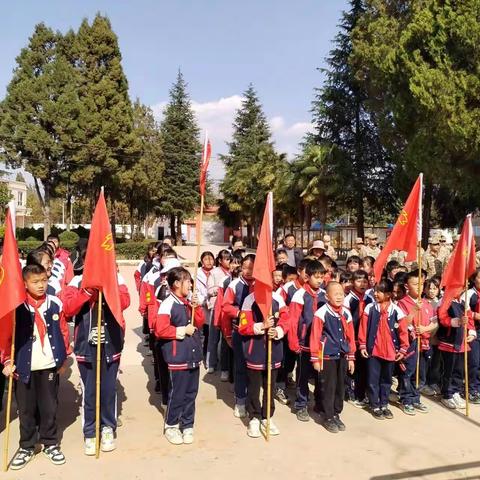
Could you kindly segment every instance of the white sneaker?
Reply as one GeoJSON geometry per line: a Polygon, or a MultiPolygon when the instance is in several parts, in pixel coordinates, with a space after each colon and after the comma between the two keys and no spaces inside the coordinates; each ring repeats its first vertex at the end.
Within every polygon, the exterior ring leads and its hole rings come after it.
{"type": "Polygon", "coordinates": [[[207,373],[209,374],[213,374],[215,371],[216,370],[212,367],[210,367],[207,369],[207,373]]]}
{"type": "Polygon", "coordinates": [[[455,401],[454,402],[453,398],[447,399],[443,398],[442,397],[441,402],[446,408],[452,409],[456,409],[457,407],[455,401]]]}
{"type": "MultiPolygon", "coordinates": [[[[270,420],[270,435],[274,436],[280,434],[280,431],[273,421],[272,417],[270,420]]],[[[265,419],[261,421],[261,429],[262,433],[266,435],[267,424],[267,420],[265,419]]]]}
{"type": "Polygon", "coordinates": [[[96,454],[96,439],[94,438],[85,438],[84,447],[84,451],[85,455],[92,456],[96,454]]]}
{"type": "Polygon", "coordinates": [[[260,427],[260,422],[257,418],[253,418],[249,423],[247,430],[247,435],[252,438],[257,438],[261,436],[260,427]]]}
{"type": "Polygon", "coordinates": [[[459,393],[457,392],[458,393],[454,393],[452,398],[455,403],[456,407],[459,409],[464,409],[466,408],[466,404],[465,400],[461,397],[459,393]]]}
{"type": "Polygon", "coordinates": [[[183,443],[186,444],[192,444],[194,440],[193,432],[193,428],[187,428],[183,430],[183,443]]]}
{"type": "Polygon", "coordinates": [[[181,432],[178,427],[169,427],[165,429],[165,436],[169,442],[175,445],[178,445],[183,444],[184,440],[181,432]]]}
{"type": "Polygon", "coordinates": [[[221,371],[221,373],[220,378],[221,382],[227,382],[229,379],[229,372],[227,371],[221,371]]]}
{"type": "Polygon", "coordinates": [[[115,450],[116,446],[114,434],[112,427],[106,426],[102,428],[101,435],[101,443],[100,447],[103,452],[109,452],[115,450]]]}
{"type": "Polygon", "coordinates": [[[234,411],[234,413],[233,413],[236,418],[243,418],[247,416],[246,408],[245,405],[243,405],[235,404],[234,411]]]}

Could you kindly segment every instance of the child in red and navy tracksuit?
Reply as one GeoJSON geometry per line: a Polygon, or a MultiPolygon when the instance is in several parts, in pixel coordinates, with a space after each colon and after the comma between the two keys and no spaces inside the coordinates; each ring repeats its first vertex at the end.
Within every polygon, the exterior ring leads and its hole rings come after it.
{"type": "MultiPolygon", "coordinates": [[[[294,407],[296,412],[297,419],[301,421],[309,421],[309,416],[307,408],[309,395],[309,382],[310,378],[317,378],[313,370],[310,358],[310,346],[309,341],[312,322],[315,312],[326,302],[325,297],[325,291],[320,287],[324,281],[325,269],[321,263],[317,260],[309,260],[305,268],[306,281],[303,285],[293,296],[289,307],[290,311],[291,324],[291,328],[288,335],[290,349],[298,354],[297,371],[297,387],[296,398],[294,407]]],[[[314,393],[315,401],[319,398],[314,393]]]]}
{"type": "MultiPolygon", "coordinates": [[[[373,302],[372,298],[366,294],[369,285],[367,272],[363,270],[357,270],[352,273],[352,287],[350,291],[346,296],[344,306],[349,309],[353,320],[355,334],[355,338],[358,339],[358,333],[361,319],[367,305],[373,302]]],[[[354,406],[361,408],[366,405],[367,371],[366,359],[360,353],[358,347],[356,353],[355,371],[354,375],[347,375],[346,382],[347,398],[352,401],[354,406]]]]}
{"type": "Polygon", "coordinates": [[[134,278],[136,286],[137,292],[140,293],[140,288],[141,282],[144,277],[153,266],[153,259],[157,251],[157,242],[152,242],[148,244],[146,254],[144,258],[138,265],[134,273],[134,278]]]}
{"type": "MultiPolygon", "coordinates": [[[[464,353],[465,349],[464,340],[465,324],[467,328],[467,343],[471,343],[477,336],[474,322],[472,309],[466,312],[460,295],[453,300],[449,306],[444,304],[442,299],[439,306],[438,313],[438,320],[439,324],[437,335],[439,342],[438,348],[441,353],[443,362],[443,372],[441,384],[442,404],[448,408],[453,409],[465,409],[466,405],[465,400],[461,396],[464,391],[464,353]]],[[[469,344],[466,349],[470,349],[469,344]]]]}
{"type": "Polygon", "coordinates": [[[363,314],[360,324],[358,338],[359,347],[361,354],[367,361],[367,389],[370,405],[374,418],[381,419],[390,419],[394,416],[388,407],[388,402],[391,388],[395,362],[401,360],[407,352],[409,345],[407,326],[406,322],[401,321],[405,316],[401,309],[391,301],[393,293],[393,282],[387,279],[382,279],[374,288],[375,303],[367,305],[363,314]]]}
{"type": "Polygon", "coordinates": [[[334,433],[345,430],[345,426],[340,417],[343,407],[345,388],[345,377],[347,369],[352,375],[354,371],[355,349],[355,337],[352,317],[348,309],[343,306],[344,298],[344,291],[339,282],[330,282],[327,286],[325,295],[327,303],[317,310],[313,318],[309,342],[312,365],[318,375],[318,397],[317,401],[323,420],[323,424],[327,431],[334,433]]]}
{"type": "Polygon", "coordinates": [[[200,330],[204,322],[203,309],[199,306],[195,294],[192,298],[192,303],[186,298],[191,294],[192,280],[190,273],[184,267],[175,267],[168,272],[167,280],[171,293],[161,304],[154,322],[154,335],[162,341],[161,348],[170,373],[170,387],[168,403],[165,419],[165,435],[168,441],[173,444],[191,444],[193,440],[193,431],[195,412],[195,402],[199,385],[199,368],[203,358],[200,330]],[[194,307],[194,321],[192,324],[192,307],[194,307]]]}
{"type": "MultiPolygon", "coordinates": [[[[267,404],[267,372],[268,364],[267,360],[268,336],[272,341],[271,374],[271,391],[275,392],[276,379],[278,370],[281,366],[283,358],[283,344],[282,339],[288,331],[289,325],[289,317],[288,310],[282,298],[274,292],[272,298],[272,316],[265,320],[255,300],[253,292],[244,301],[240,315],[238,332],[242,335],[243,349],[246,361],[248,381],[247,408],[250,418],[247,434],[253,438],[259,437],[262,431],[266,432],[267,404]],[[263,386],[263,400],[260,402],[260,390],[263,386]]],[[[270,420],[270,435],[276,435],[280,433],[278,427],[270,420]]],[[[273,396],[270,396],[270,413],[273,417],[275,408],[273,396]]]]}
{"type": "Polygon", "coordinates": [[[253,274],[255,255],[249,253],[241,260],[241,273],[239,277],[231,281],[225,291],[222,307],[222,326],[221,328],[227,342],[233,348],[234,376],[234,387],[235,399],[234,416],[238,418],[242,418],[246,416],[247,381],[247,374],[246,363],[243,349],[242,338],[238,331],[238,327],[239,315],[243,302],[248,295],[253,292],[254,281],[253,274]]]}
{"type": "Polygon", "coordinates": [[[13,375],[16,379],[15,392],[20,423],[20,447],[11,463],[11,470],[20,470],[35,456],[35,446],[38,442],[43,445],[43,452],[56,466],[65,463],[65,458],[60,449],[56,418],[58,403],[59,375],[70,351],[68,328],[62,308],[62,303],[57,297],[46,294],[48,279],[46,271],[41,265],[31,264],[23,268],[23,278],[27,292],[27,300],[16,309],[15,348],[15,357],[13,363],[10,355],[12,340],[11,332],[3,346],[2,362],[5,366],[3,372],[6,377],[13,375]]]}
{"type": "Polygon", "coordinates": [[[418,299],[423,287],[419,285],[418,270],[407,273],[405,287],[407,295],[398,302],[398,306],[405,314],[405,321],[408,327],[410,346],[400,366],[399,377],[399,385],[398,389],[403,411],[408,415],[415,415],[416,411],[423,413],[428,413],[428,407],[420,401],[420,388],[426,383],[426,372],[431,358],[430,333],[437,328],[437,319],[430,303],[424,298],[418,299]],[[418,389],[416,385],[416,374],[418,343],[418,336],[420,336],[420,369],[419,376],[420,384],[418,389]]]}
{"type": "Polygon", "coordinates": [[[471,287],[468,291],[467,295],[467,299],[474,323],[476,332],[476,338],[470,342],[470,351],[468,355],[469,383],[469,401],[474,404],[480,404],[480,269],[477,269],[471,277],[470,279],[471,287]]]}
{"type": "MultiPolygon", "coordinates": [[[[121,355],[123,349],[125,332],[125,323],[120,324],[113,315],[104,297],[102,301],[102,327],[99,334],[97,325],[98,305],[98,290],[82,288],[82,274],[74,277],[62,293],[65,314],[69,317],[74,317],[74,351],[81,378],[83,394],[83,432],[85,440],[84,447],[85,455],[96,455],[96,383],[97,343],[101,341],[101,377],[100,412],[101,450],[106,452],[116,449],[115,436],[117,425],[117,380],[121,355]]],[[[118,275],[120,302],[122,311],[130,306],[130,296],[123,279],[118,275]]]]}

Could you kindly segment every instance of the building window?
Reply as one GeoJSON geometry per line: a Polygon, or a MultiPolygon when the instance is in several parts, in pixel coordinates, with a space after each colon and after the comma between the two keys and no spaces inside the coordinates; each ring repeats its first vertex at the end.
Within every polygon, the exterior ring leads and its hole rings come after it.
{"type": "Polygon", "coordinates": [[[23,206],[23,192],[18,192],[18,197],[17,206],[23,206]]]}

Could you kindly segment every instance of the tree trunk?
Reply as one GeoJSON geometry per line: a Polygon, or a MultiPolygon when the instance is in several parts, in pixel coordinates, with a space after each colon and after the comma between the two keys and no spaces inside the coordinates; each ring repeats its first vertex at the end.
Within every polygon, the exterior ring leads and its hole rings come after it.
{"type": "Polygon", "coordinates": [[[176,221],[177,222],[176,227],[177,227],[176,232],[176,246],[181,245],[183,244],[182,239],[182,232],[181,228],[182,224],[182,219],[181,215],[178,215],[176,221]]]}
{"type": "Polygon", "coordinates": [[[423,211],[422,234],[422,246],[425,250],[428,245],[428,240],[430,228],[431,213],[432,203],[433,189],[433,185],[431,181],[428,177],[424,177],[425,179],[424,185],[425,195],[423,205],[423,211]]]}
{"type": "Polygon", "coordinates": [[[51,219],[50,196],[50,192],[48,183],[44,184],[44,192],[43,196],[40,188],[39,179],[34,176],[34,184],[35,188],[41,207],[43,215],[44,225],[44,240],[46,240],[48,236],[51,232],[51,219]]]}
{"type": "Polygon", "coordinates": [[[175,227],[175,216],[176,215],[172,214],[170,216],[170,234],[174,239],[176,230],[175,227]]]}
{"type": "Polygon", "coordinates": [[[252,226],[249,222],[247,225],[247,242],[248,246],[251,246],[252,244],[252,226]]]}
{"type": "Polygon", "coordinates": [[[355,210],[356,210],[357,222],[357,236],[364,239],[364,223],[365,219],[364,212],[364,203],[363,192],[360,187],[357,191],[357,198],[355,210]]]}

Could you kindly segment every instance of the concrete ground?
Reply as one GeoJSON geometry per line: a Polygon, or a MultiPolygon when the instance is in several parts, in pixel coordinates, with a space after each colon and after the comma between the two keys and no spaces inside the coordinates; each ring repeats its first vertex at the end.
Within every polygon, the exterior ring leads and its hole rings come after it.
{"type": "MultiPolygon", "coordinates": [[[[133,280],[134,266],[121,266],[121,272],[127,280],[133,303],[126,313],[127,325],[126,342],[119,379],[119,410],[123,425],[118,431],[117,451],[101,454],[99,460],[84,455],[80,413],[81,397],[79,393],[77,368],[74,362],[61,382],[59,424],[63,437],[62,446],[68,462],[62,466],[53,466],[41,453],[22,471],[5,473],[3,478],[16,479],[139,479],[251,479],[348,479],[480,479],[479,435],[480,431],[480,406],[472,406],[470,419],[458,411],[448,411],[435,401],[425,400],[431,409],[430,413],[409,417],[393,406],[394,420],[377,421],[367,412],[347,404],[342,417],[347,426],[346,432],[333,435],[325,431],[312,411],[312,420],[307,423],[298,422],[288,407],[277,404],[275,420],[282,433],[267,443],[263,438],[251,439],[246,434],[246,423],[232,416],[232,395],[229,384],[220,383],[218,374],[208,375],[202,370],[195,429],[195,443],[190,446],[171,446],[162,435],[163,419],[159,396],[153,392],[151,357],[147,356],[141,340],[141,319],[137,312],[138,302],[133,280]]],[[[18,419],[11,422],[10,459],[18,444],[18,419]]]]}

